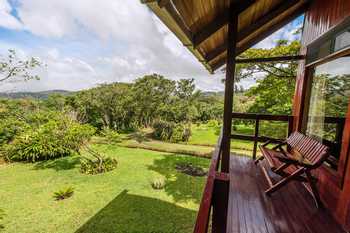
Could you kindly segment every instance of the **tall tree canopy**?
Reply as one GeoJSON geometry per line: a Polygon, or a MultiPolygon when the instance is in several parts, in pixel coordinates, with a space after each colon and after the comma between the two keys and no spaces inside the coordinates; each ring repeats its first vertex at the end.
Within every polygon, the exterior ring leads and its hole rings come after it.
{"type": "MultiPolygon", "coordinates": [[[[237,64],[236,75],[237,81],[248,78],[255,77],[257,84],[249,89],[246,93],[246,96],[255,98],[254,103],[249,107],[248,112],[279,114],[291,114],[292,100],[294,92],[295,86],[297,67],[297,61],[290,61],[286,62],[252,63],[237,64]]],[[[269,49],[249,49],[239,57],[242,58],[249,58],[270,57],[290,55],[295,55],[299,54],[300,46],[300,41],[294,41],[290,42],[285,40],[279,40],[276,47],[269,49]]]]}

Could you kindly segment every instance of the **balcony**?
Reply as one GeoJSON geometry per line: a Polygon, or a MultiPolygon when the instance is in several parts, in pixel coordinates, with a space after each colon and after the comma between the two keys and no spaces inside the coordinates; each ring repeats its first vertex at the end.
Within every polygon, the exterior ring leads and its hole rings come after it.
{"type": "MultiPolygon", "coordinates": [[[[268,186],[267,182],[260,168],[254,164],[254,160],[248,157],[239,156],[231,153],[230,160],[229,173],[220,172],[221,160],[221,149],[222,137],[220,136],[216,149],[213,154],[207,181],[204,191],[194,231],[196,233],[216,232],[255,233],[269,233],[273,232],[288,233],[310,232],[325,233],[346,233],[335,220],[327,209],[323,207],[317,208],[311,196],[301,183],[297,182],[293,182],[267,197],[264,192],[268,186]]],[[[272,138],[264,137],[259,135],[259,121],[263,120],[288,122],[288,132],[290,132],[293,121],[293,117],[287,116],[280,116],[249,114],[234,113],[232,118],[255,120],[255,135],[252,136],[231,134],[231,138],[237,138],[254,141],[254,158],[256,154],[257,143],[272,138]]],[[[339,120],[338,124],[343,124],[343,120],[339,120]]],[[[334,122],[334,118],[328,120],[334,122]]],[[[272,178],[276,177],[271,174],[272,178]]]]}

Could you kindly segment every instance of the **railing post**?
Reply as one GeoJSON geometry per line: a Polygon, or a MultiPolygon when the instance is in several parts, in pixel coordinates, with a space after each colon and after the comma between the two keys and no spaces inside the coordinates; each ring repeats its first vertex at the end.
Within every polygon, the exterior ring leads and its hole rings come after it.
{"type": "Polygon", "coordinates": [[[229,172],[230,150],[231,139],[232,119],[233,102],[234,88],[235,65],[236,49],[237,37],[238,21],[238,17],[237,8],[232,0],[230,3],[229,12],[228,32],[227,41],[228,46],[227,49],[226,74],[225,81],[224,111],[223,124],[222,155],[221,171],[225,172],[229,172]]]}
{"type": "Polygon", "coordinates": [[[290,135],[293,131],[293,126],[294,120],[293,116],[289,116],[288,119],[288,135],[286,136],[290,136],[290,135]]]}
{"type": "Polygon", "coordinates": [[[216,179],[214,185],[213,200],[212,205],[213,203],[212,210],[213,210],[212,215],[212,233],[224,233],[226,232],[227,222],[228,200],[229,192],[229,180],[216,179]]]}
{"type": "Polygon", "coordinates": [[[255,124],[254,140],[253,156],[254,161],[256,158],[257,148],[259,133],[259,125],[260,121],[259,119],[259,115],[256,115],[255,124]]]}

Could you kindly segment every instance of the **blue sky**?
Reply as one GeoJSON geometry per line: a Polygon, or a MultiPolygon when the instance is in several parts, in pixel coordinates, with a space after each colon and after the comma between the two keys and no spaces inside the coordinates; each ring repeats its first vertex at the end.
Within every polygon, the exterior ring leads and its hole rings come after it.
{"type": "MultiPolygon", "coordinates": [[[[182,78],[194,78],[198,87],[203,90],[217,91],[224,89],[220,81],[224,75],[220,72],[210,75],[202,66],[153,14],[138,0],[102,0],[98,1],[92,0],[0,0],[0,54],[5,55],[8,49],[15,49],[21,58],[35,56],[48,65],[35,71],[41,76],[41,80],[22,83],[4,83],[0,85],[0,91],[37,91],[54,89],[79,90],[95,86],[101,83],[120,82],[131,82],[135,79],[144,75],[156,72],[174,80],[182,78]]],[[[266,48],[274,46],[276,40],[281,38],[294,39],[293,31],[297,25],[302,25],[302,17],[293,22],[256,46],[266,48]]],[[[252,84],[252,80],[247,80],[241,84],[247,86],[252,84]]]]}

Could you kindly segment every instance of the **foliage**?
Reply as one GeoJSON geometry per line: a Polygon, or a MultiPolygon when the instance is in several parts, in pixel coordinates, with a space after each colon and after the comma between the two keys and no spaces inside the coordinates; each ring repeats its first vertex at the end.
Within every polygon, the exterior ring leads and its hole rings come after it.
{"type": "Polygon", "coordinates": [[[74,192],[74,188],[72,187],[67,187],[69,188],[62,189],[58,191],[54,192],[53,197],[56,201],[58,201],[70,198],[72,195],[73,197],[74,192]]]}
{"type": "Polygon", "coordinates": [[[70,155],[74,152],[78,152],[81,145],[93,135],[94,130],[91,126],[85,125],[80,125],[66,116],[56,113],[56,117],[49,119],[43,119],[41,113],[31,115],[30,124],[27,125],[26,130],[20,133],[9,143],[3,146],[3,152],[9,160],[35,162],[39,160],[47,160],[70,155]]]}
{"type": "Polygon", "coordinates": [[[189,125],[181,124],[176,124],[172,131],[172,133],[170,139],[171,142],[187,142],[189,139],[191,135],[191,128],[189,125]]]}
{"type": "Polygon", "coordinates": [[[178,123],[178,124],[161,120],[158,120],[154,122],[153,126],[154,130],[153,135],[156,139],[159,139],[163,141],[178,142],[187,142],[189,139],[191,135],[191,129],[189,124],[184,124],[178,123]]]}
{"type": "Polygon", "coordinates": [[[39,59],[32,57],[26,60],[21,60],[18,56],[15,50],[9,48],[7,56],[3,57],[0,58],[0,85],[2,82],[9,81],[17,81],[22,80],[27,81],[33,79],[39,80],[40,79],[38,75],[34,75],[29,72],[34,69],[43,65],[39,60],[39,59]]]}
{"type": "MultiPolygon", "coordinates": [[[[296,60],[291,62],[286,62],[282,64],[280,62],[260,63],[252,63],[238,64],[236,70],[237,80],[241,80],[246,78],[257,77],[257,85],[250,88],[245,94],[249,98],[254,99],[254,102],[249,104],[249,108],[245,110],[248,112],[276,114],[291,114],[292,100],[295,88],[297,65],[296,60]]],[[[269,57],[288,55],[298,55],[300,48],[300,41],[294,41],[290,42],[285,40],[279,40],[276,47],[269,49],[257,49],[259,48],[250,49],[243,53],[239,58],[246,58],[269,57]]]]}
{"type": "Polygon", "coordinates": [[[116,131],[109,128],[105,128],[107,127],[103,128],[103,129],[100,134],[104,137],[105,141],[108,143],[114,144],[119,142],[121,141],[121,137],[119,133],[116,131]]]}
{"type": "Polygon", "coordinates": [[[164,188],[166,183],[164,178],[155,178],[151,183],[152,188],[158,190],[160,190],[164,188]]]}
{"type": "Polygon", "coordinates": [[[175,124],[174,123],[160,120],[158,120],[154,122],[152,128],[153,126],[154,131],[153,134],[154,138],[166,141],[170,140],[170,139],[172,135],[172,131],[175,126],[175,124]]]}
{"type": "Polygon", "coordinates": [[[152,74],[139,78],[133,84],[117,83],[102,85],[96,88],[80,92],[73,96],[67,97],[66,102],[72,114],[76,116],[77,120],[83,123],[88,123],[101,130],[106,127],[112,129],[120,131],[133,131],[139,128],[148,127],[152,125],[156,119],[177,123],[188,122],[204,119],[206,116],[210,117],[219,115],[222,108],[215,105],[222,105],[222,103],[208,101],[200,105],[202,93],[195,90],[194,79],[182,79],[178,81],[173,81],[157,74],[152,74]],[[207,114],[203,113],[203,105],[213,108],[214,113],[207,114]],[[200,110],[203,117],[198,117],[200,110]]]}
{"type": "Polygon", "coordinates": [[[93,174],[98,174],[108,172],[113,170],[117,168],[118,162],[115,158],[107,157],[101,155],[101,154],[94,150],[86,146],[85,148],[87,152],[95,158],[96,159],[91,159],[86,157],[82,157],[80,165],[81,165],[80,170],[81,173],[95,175],[93,174]]]}

